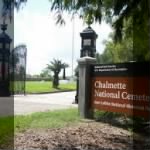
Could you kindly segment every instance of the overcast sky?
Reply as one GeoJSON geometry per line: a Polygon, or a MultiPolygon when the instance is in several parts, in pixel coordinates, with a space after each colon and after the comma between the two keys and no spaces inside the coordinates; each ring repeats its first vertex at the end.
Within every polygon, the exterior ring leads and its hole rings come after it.
{"type": "MultiPolygon", "coordinates": [[[[81,42],[80,34],[87,26],[83,24],[82,20],[75,18],[74,23],[74,49],[72,49],[72,42],[73,24],[69,16],[65,15],[66,21],[66,26],[60,26],[55,24],[54,14],[50,13],[50,6],[48,0],[44,0],[37,4],[37,0],[29,0],[24,8],[19,11],[18,14],[15,10],[14,33],[14,44],[17,45],[23,43],[27,45],[27,73],[32,74],[39,74],[43,68],[47,67],[46,66],[53,58],[63,60],[61,61],[67,63],[71,66],[66,70],[68,75],[72,75],[72,50],[74,51],[73,56],[73,70],[77,64],[77,60],[80,56],[81,42]]],[[[108,35],[111,31],[110,27],[104,23],[100,24],[102,25],[96,24],[90,26],[95,30],[98,35],[97,43],[96,44],[97,48],[97,52],[101,53],[104,49],[103,40],[107,39],[108,35]]]]}

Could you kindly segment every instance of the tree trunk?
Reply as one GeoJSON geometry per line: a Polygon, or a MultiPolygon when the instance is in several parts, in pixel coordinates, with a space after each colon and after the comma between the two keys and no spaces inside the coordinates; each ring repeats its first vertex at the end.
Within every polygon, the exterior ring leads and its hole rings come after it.
{"type": "Polygon", "coordinates": [[[53,88],[58,88],[59,84],[59,79],[58,74],[54,74],[53,83],[53,88]]]}
{"type": "Polygon", "coordinates": [[[65,68],[63,68],[63,78],[65,81],[66,77],[65,68]]]}

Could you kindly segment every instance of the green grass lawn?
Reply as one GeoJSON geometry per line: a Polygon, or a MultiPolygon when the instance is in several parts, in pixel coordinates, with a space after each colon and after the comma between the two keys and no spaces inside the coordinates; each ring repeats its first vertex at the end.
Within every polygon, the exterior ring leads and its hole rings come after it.
{"type": "MultiPolygon", "coordinates": [[[[17,133],[23,132],[29,129],[47,129],[62,128],[68,126],[72,126],[76,125],[81,122],[82,118],[79,117],[78,110],[77,108],[69,108],[71,109],[66,109],[50,111],[46,112],[40,112],[34,113],[30,115],[20,115],[13,117],[6,117],[4,118],[0,117],[0,148],[1,150],[1,145],[7,144],[8,145],[10,140],[10,143],[14,143],[12,142],[11,141],[11,136],[13,140],[13,135],[17,133]]],[[[105,112],[97,112],[97,117],[103,118],[103,116],[105,120],[108,119],[110,120],[110,116],[112,118],[115,118],[119,115],[114,114],[110,114],[105,112]]],[[[129,126],[126,124],[124,124],[125,128],[131,131],[133,131],[131,129],[135,126],[129,126]]]]}
{"type": "Polygon", "coordinates": [[[20,115],[19,116],[15,116],[14,124],[15,132],[20,132],[30,128],[30,129],[34,129],[51,128],[60,128],[65,126],[68,125],[74,124],[80,121],[80,118],[78,114],[78,110],[75,108],[71,108],[69,109],[57,110],[45,112],[32,113],[34,114],[24,116],[20,115]]]}
{"type": "Polygon", "coordinates": [[[26,84],[26,92],[29,93],[35,93],[50,92],[60,91],[71,90],[75,90],[76,88],[76,82],[73,82],[65,84],[60,84],[58,88],[58,89],[53,88],[52,86],[52,82],[48,81],[43,82],[41,81],[42,82],[38,81],[40,82],[36,81],[27,81],[26,84]]]}
{"type": "Polygon", "coordinates": [[[22,132],[28,129],[43,129],[56,128],[60,128],[64,127],[68,125],[74,125],[80,121],[80,118],[78,114],[78,110],[75,108],[69,108],[71,109],[66,109],[50,111],[46,112],[40,112],[34,113],[30,115],[20,115],[13,117],[0,117],[0,150],[3,144],[7,145],[12,144],[13,144],[13,141],[10,140],[13,139],[15,133],[22,132]]]}
{"type": "Polygon", "coordinates": [[[1,145],[5,143],[11,143],[12,145],[13,141],[10,140],[13,140],[14,136],[14,117],[0,117],[0,147],[1,149],[1,145]]]}

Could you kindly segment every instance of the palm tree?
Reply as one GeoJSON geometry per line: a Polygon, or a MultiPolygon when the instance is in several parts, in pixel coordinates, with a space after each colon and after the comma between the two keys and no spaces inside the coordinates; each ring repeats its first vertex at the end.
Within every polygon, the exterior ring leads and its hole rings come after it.
{"type": "Polygon", "coordinates": [[[63,64],[62,68],[63,66],[63,78],[65,81],[66,77],[66,68],[70,67],[69,66],[68,64],[64,63],[63,64]]]}
{"type": "Polygon", "coordinates": [[[63,62],[62,64],[61,60],[55,59],[52,60],[54,61],[50,61],[50,64],[47,64],[47,69],[51,70],[54,74],[53,79],[53,86],[54,88],[58,88],[59,84],[59,74],[61,70],[63,67],[63,62]]]}

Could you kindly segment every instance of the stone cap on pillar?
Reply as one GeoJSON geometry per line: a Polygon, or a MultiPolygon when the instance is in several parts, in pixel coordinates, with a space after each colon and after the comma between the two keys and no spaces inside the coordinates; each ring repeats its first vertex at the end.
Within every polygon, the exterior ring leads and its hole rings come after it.
{"type": "Polygon", "coordinates": [[[86,57],[82,57],[77,60],[79,64],[95,64],[96,62],[96,58],[91,57],[87,56],[86,57]]]}

